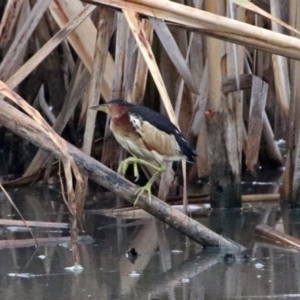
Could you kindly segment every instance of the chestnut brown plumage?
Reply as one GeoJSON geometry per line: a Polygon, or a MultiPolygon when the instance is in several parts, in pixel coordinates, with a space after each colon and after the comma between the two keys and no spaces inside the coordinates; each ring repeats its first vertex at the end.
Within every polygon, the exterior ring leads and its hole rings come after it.
{"type": "Polygon", "coordinates": [[[118,172],[124,174],[130,164],[133,164],[135,176],[138,176],[138,169],[137,164],[139,164],[153,168],[156,172],[150,179],[146,185],[138,190],[135,205],[142,193],[148,191],[149,201],[151,201],[151,187],[161,173],[165,171],[164,161],[173,161],[186,160],[192,162],[197,154],[188,144],[181,132],[177,128],[170,120],[159,113],[152,110],[144,106],[134,105],[123,100],[116,99],[101,105],[90,108],[108,113],[111,117],[110,128],[116,139],[121,145],[125,149],[133,156],[126,159],[119,165],[118,172]]]}

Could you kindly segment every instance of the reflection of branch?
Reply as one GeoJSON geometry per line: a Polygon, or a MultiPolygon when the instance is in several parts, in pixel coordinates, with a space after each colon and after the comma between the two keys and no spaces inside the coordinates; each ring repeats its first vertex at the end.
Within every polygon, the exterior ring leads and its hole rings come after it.
{"type": "MultiPolygon", "coordinates": [[[[35,240],[31,239],[10,240],[0,240],[0,248],[12,248],[25,247],[29,247],[33,246],[37,243],[39,246],[43,245],[54,244],[67,243],[71,242],[71,238],[69,237],[50,237],[48,238],[36,238],[35,240]]],[[[78,244],[82,243],[84,244],[91,243],[93,239],[89,236],[79,236],[78,239],[78,244]]]]}
{"type": "Polygon", "coordinates": [[[141,274],[147,266],[151,258],[153,253],[157,247],[158,244],[157,239],[157,233],[155,224],[153,219],[152,222],[143,226],[135,238],[130,244],[127,248],[136,248],[137,252],[143,255],[139,256],[134,265],[123,255],[119,263],[120,269],[121,294],[126,291],[127,294],[133,285],[134,286],[140,277],[130,277],[129,274],[134,271],[136,271],[141,274]]]}
{"type": "MultiPolygon", "coordinates": [[[[188,217],[176,209],[168,205],[164,202],[153,196],[150,204],[147,195],[142,195],[138,203],[139,206],[151,214],[160,219],[187,236],[193,240],[203,245],[210,246],[229,248],[233,250],[240,250],[243,246],[231,242],[202,225],[198,222],[188,217]]],[[[84,154],[80,150],[66,142],[68,152],[73,158],[80,169],[92,179],[132,203],[135,201],[135,194],[137,187],[94,159],[84,154]]],[[[60,156],[60,149],[55,148],[49,138],[39,126],[27,116],[0,98],[0,121],[8,128],[17,134],[29,140],[33,143],[58,157],[60,156]]]]}
{"type": "Polygon", "coordinates": [[[171,269],[157,277],[151,284],[147,281],[144,287],[140,287],[144,294],[146,289],[150,289],[152,296],[156,295],[160,295],[168,291],[171,286],[176,286],[183,279],[189,279],[194,277],[218,263],[220,255],[220,251],[212,251],[211,249],[207,251],[203,250],[200,257],[198,252],[194,257],[187,260],[178,265],[175,266],[171,269]]]}

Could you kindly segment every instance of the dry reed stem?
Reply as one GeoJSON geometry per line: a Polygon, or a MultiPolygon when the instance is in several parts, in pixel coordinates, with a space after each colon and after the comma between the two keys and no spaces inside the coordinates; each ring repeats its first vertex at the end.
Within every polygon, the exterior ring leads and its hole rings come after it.
{"type": "MultiPolygon", "coordinates": [[[[132,102],[138,104],[142,104],[144,97],[145,93],[148,74],[148,66],[143,57],[142,53],[139,51],[138,53],[136,67],[134,80],[133,84],[132,95],[132,102]]],[[[145,19],[141,22],[143,22],[144,30],[148,40],[150,44],[152,44],[153,38],[153,28],[152,23],[145,19]]]]}
{"type": "MultiPolygon", "coordinates": [[[[295,171],[300,169],[296,166],[300,163],[296,161],[297,147],[294,146],[298,144],[300,128],[300,118],[295,117],[299,115],[300,105],[300,92],[299,88],[300,72],[300,62],[291,60],[289,66],[291,78],[291,97],[289,105],[288,128],[288,136],[287,140],[288,156],[285,165],[285,170],[280,191],[283,200],[290,200],[291,204],[297,204],[298,200],[296,195],[298,191],[299,187],[299,176],[297,173],[294,179],[295,171]]],[[[290,3],[290,22],[295,28],[299,29],[300,27],[299,17],[300,11],[300,2],[292,0],[290,3]]]]}
{"type": "Polygon", "coordinates": [[[0,48],[4,48],[10,41],[13,37],[13,29],[16,27],[19,14],[21,10],[23,2],[25,1],[21,0],[8,0],[1,20],[0,27],[0,48]]]}
{"type": "Polygon", "coordinates": [[[150,71],[155,82],[163,102],[169,117],[172,122],[178,127],[178,122],[175,115],[172,105],[167,92],[162,78],[158,67],[155,60],[149,41],[142,25],[141,20],[138,14],[131,12],[132,11],[122,10],[130,27],[138,45],[141,52],[142,53],[150,71]]]}
{"type": "Polygon", "coordinates": [[[50,4],[51,0],[37,0],[34,6],[26,20],[26,21],[22,26],[18,32],[5,56],[0,65],[0,72],[2,80],[6,80],[9,76],[13,66],[18,58],[18,54],[24,49],[28,41],[43,15],[47,9],[50,4]]]}
{"type": "MultiPolygon", "coordinates": [[[[86,100],[87,106],[88,108],[94,106],[98,104],[100,97],[102,88],[102,84],[104,76],[105,67],[109,48],[109,44],[112,33],[114,18],[114,11],[105,7],[102,7],[99,14],[99,19],[97,27],[97,37],[95,45],[94,59],[91,79],[89,84],[89,88],[87,93],[88,97],[86,100]]],[[[93,110],[89,109],[87,111],[87,116],[85,126],[84,138],[83,145],[82,149],[84,153],[90,155],[93,142],[94,133],[96,117],[97,112],[93,110]]],[[[84,183],[85,197],[87,192],[88,179],[89,178],[85,177],[84,183]]],[[[78,209],[82,212],[84,203],[83,201],[78,209]]]]}
{"type": "MultiPolygon", "coordinates": [[[[281,122],[280,126],[283,130],[283,132],[286,132],[288,127],[289,105],[291,95],[288,65],[287,58],[280,56],[276,55],[272,55],[273,71],[276,89],[277,99],[280,105],[279,108],[281,122]]],[[[281,17],[281,12],[280,1],[276,0],[270,0],[271,11],[272,15],[273,15],[279,18],[281,17]]],[[[274,32],[278,32],[282,33],[282,28],[276,23],[272,20],[272,29],[274,32]]]]}
{"type": "Polygon", "coordinates": [[[195,83],[188,65],[185,58],[183,57],[177,44],[168,27],[163,20],[161,20],[154,18],[149,18],[159,38],[161,43],[164,47],[167,53],[172,61],[178,72],[182,77],[186,84],[187,84],[191,91],[197,94],[198,93],[198,89],[195,83]]]}
{"type": "Polygon", "coordinates": [[[125,9],[149,16],[159,18],[183,26],[188,30],[199,30],[199,31],[217,38],[248,46],[270,52],[276,54],[300,60],[300,43],[299,39],[254,26],[235,20],[224,17],[166,0],[127,0],[129,1],[115,0],[112,2],[108,0],[88,0],[88,2],[104,4],[121,9],[125,9]]]}
{"type": "Polygon", "coordinates": [[[263,118],[267,97],[268,89],[268,85],[259,78],[254,76],[253,75],[252,90],[250,106],[249,115],[248,133],[246,155],[246,163],[247,167],[250,171],[254,172],[254,166],[257,164],[259,151],[259,147],[261,136],[263,124],[263,118]]]}
{"type": "Polygon", "coordinates": [[[255,232],[267,238],[275,243],[281,243],[287,246],[289,246],[297,249],[300,250],[300,240],[296,238],[269,226],[264,224],[260,225],[255,226],[255,232]]]}
{"type": "MultiPolygon", "coordinates": [[[[74,72],[62,109],[58,116],[54,125],[53,124],[53,129],[56,133],[61,134],[66,125],[73,114],[76,106],[81,98],[82,94],[86,87],[89,80],[89,71],[85,68],[81,69],[82,65],[79,61],[78,67],[74,72]]],[[[49,153],[39,150],[30,164],[25,173],[24,176],[29,176],[33,174],[37,173],[47,160],[49,153]]]]}
{"type": "Polygon", "coordinates": [[[49,139],[53,145],[53,146],[58,152],[61,160],[62,160],[64,169],[66,186],[67,190],[68,206],[71,216],[71,226],[72,246],[72,250],[74,264],[79,264],[79,255],[77,241],[78,237],[77,228],[77,219],[78,213],[76,208],[77,204],[83,201],[82,196],[82,186],[83,182],[82,177],[78,168],[73,159],[69,154],[65,141],[59,136],[55,132],[36,110],[32,107],[23,99],[17,94],[10,89],[7,85],[0,81],[0,90],[1,94],[7,97],[24,110],[34,121],[42,131],[49,139]],[[76,187],[74,192],[73,185],[73,174],[76,180],[76,187]]]}
{"type": "MultiPolygon", "coordinates": [[[[240,6],[246,8],[244,9],[250,10],[258,14],[267,18],[268,19],[272,20],[272,22],[275,22],[280,25],[299,35],[300,35],[300,32],[294,27],[282,21],[278,16],[274,16],[273,12],[271,11],[272,14],[270,14],[249,1],[250,0],[230,0],[240,6]]],[[[272,3],[272,0],[269,1],[272,3]]]]}
{"type": "MultiPolygon", "coordinates": [[[[94,53],[96,37],[97,32],[95,26],[90,18],[87,18],[76,31],[68,36],[68,39],[73,48],[84,64],[89,71],[92,72],[92,69],[94,53]]],[[[69,0],[53,0],[50,6],[50,10],[54,18],[58,24],[61,28],[63,27],[78,14],[85,9],[82,3],[78,0],[72,0],[72,4],[69,0]]],[[[102,91],[102,95],[106,101],[109,101],[111,96],[111,89],[113,78],[114,62],[109,52],[107,56],[107,61],[105,70],[102,91]]]]}
{"type": "Polygon", "coordinates": [[[68,23],[58,32],[41,48],[16,72],[6,81],[6,84],[13,89],[18,85],[38,66],[57,46],[78,26],[91,14],[95,7],[91,6],[86,6],[83,10],[68,23]]]}

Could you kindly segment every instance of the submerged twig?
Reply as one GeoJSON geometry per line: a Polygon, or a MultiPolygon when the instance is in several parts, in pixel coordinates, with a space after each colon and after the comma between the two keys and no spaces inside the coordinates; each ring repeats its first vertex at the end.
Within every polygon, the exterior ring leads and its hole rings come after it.
{"type": "Polygon", "coordinates": [[[7,198],[8,199],[12,206],[17,212],[22,220],[22,222],[26,227],[30,233],[30,234],[32,237],[35,243],[35,246],[38,247],[38,244],[36,239],[32,231],[29,227],[18,208],[17,207],[14,203],[10,196],[9,195],[3,187],[1,183],[0,184],[0,188],[7,198]]]}

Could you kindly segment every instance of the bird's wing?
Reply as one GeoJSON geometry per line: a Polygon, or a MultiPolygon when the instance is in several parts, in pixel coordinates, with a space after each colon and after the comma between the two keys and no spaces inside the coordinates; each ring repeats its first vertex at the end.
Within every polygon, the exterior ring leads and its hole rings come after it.
{"type": "Polygon", "coordinates": [[[139,127],[135,129],[140,134],[143,144],[147,150],[151,151],[155,151],[162,156],[171,158],[172,157],[177,157],[181,156],[181,152],[177,142],[174,136],[163,131],[159,129],[147,121],[141,121],[139,127]]]}

